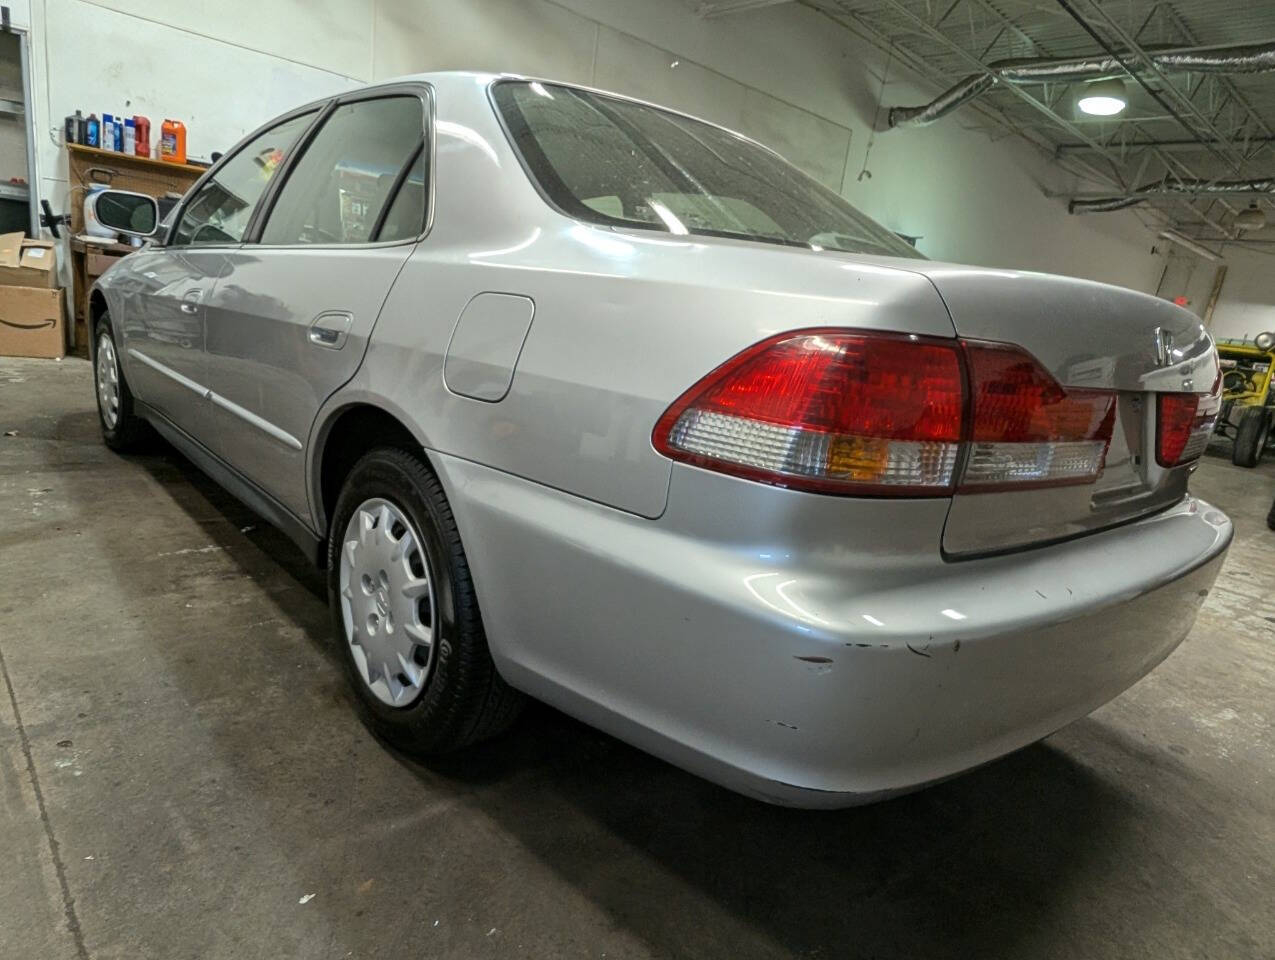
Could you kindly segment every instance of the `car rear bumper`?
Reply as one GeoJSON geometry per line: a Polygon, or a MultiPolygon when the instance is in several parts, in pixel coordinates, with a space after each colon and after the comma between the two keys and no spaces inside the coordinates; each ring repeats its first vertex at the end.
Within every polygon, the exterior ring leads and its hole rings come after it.
{"type": "Polygon", "coordinates": [[[942,501],[872,504],[873,523],[898,529],[889,547],[864,553],[854,548],[855,530],[842,524],[864,506],[843,502],[829,515],[829,499],[741,485],[728,508],[739,512],[739,533],[712,538],[704,508],[679,514],[676,503],[704,503],[696,484],[722,482],[689,468],[675,472],[668,514],[656,521],[639,518],[464,461],[432,454],[456,511],[497,666],[510,683],[612,734],[721,784],[772,802],[809,807],[836,807],[867,802],[956,774],[1035,741],[1111,700],[1162,661],[1186,637],[1222,563],[1233,532],[1228,518],[1193,497],[1159,514],[1071,541],[1007,555],[949,563],[941,560],[929,521],[942,522],[942,501]]]}

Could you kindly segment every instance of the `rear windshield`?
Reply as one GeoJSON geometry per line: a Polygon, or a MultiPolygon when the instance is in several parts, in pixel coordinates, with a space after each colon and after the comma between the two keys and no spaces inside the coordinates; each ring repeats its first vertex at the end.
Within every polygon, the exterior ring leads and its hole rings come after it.
{"type": "Polygon", "coordinates": [[[572,217],[600,224],[655,229],[677,234],[711,235],[865,254],[920,258],[910,244],[859,212],[845,200],[766,149],[718,127],[654,107],[570,87],[522,81],[502,81],[493,86],[493,98],[530,173],[553,204],[572,217]]]}

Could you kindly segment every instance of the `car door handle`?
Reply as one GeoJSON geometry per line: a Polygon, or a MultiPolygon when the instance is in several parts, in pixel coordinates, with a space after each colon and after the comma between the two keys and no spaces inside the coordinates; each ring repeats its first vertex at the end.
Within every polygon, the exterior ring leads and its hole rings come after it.
{"type": "Polygon", "coordinates": [[[345,345],[353,320],[352,314],[340,311],[333,311],[319,315],[309,328],[308,337],[312,344],[329,349],[338,350],[345,345]]]}
{"type": "Polygon", "coordinates": [[[180,305],[181,312],[188,314],[196,314],[198,311],[198,304],[184,301],[180,305]]]}

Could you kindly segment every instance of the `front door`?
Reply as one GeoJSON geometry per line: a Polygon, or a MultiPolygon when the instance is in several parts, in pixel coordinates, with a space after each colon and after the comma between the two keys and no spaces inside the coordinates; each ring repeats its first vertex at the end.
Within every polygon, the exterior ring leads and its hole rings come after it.
{"type": "Polygon", "coordinates": [[[129,380],[136,385],[135,394],[204,446],[214,449],[216,436],[207,371],[205,346],[207,305],[218,283],[228,273],[234,251],[239,248],[255,207],[289,149],[317,117],[317,109],[292,115],[245,144],[216,168],[183,205],[164,244],[132,255],[137,289],[125,292],[124,326],[129,380]]]}
{"type": "Polygon", "coordinates": [[[188,435],[207,443],[212,427],[208,413],[204,369],[204,303],[221,269],[224,250],[156,247],[132,254],[129,286],[122,288],[124,316],[116,319],[123,337],[127,375],[137,398],[155,409],[188,435]]]}
{"type": "Polygon", "coordinates": [[[208,367],[219,456],[302,519],[310,517],[305,478],[305,446],[320,405],[356,372],[384,300],[424,228],[426,204],[425,101],[419,93],[388,95],[380,91],[341,102],[327,117],[286,177],[260,230],[259,241],[247,243],[228,258],[228,268],[206,303],[208,367]]]}

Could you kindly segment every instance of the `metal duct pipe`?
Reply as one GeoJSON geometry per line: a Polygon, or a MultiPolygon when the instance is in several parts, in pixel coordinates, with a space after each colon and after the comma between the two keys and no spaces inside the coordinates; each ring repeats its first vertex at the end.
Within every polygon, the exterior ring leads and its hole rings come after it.
{"type": "Polygon", "coordinates": [[[1069,202],[1068,209],[1070,214],[1083,213],[1114,212],[1141,204],[1147,198],[1139,196],[1137,197],[1122,197],[1086,200],[1073,200],[1069,202]]]}
{"type": "MultiPolygon", "coordinates": [[[[1037,58],[1001,60],[988,64],[987,73],[968,76],[927,104],[911,107],[893,107],[887,112],[888,127],[927,125],[951,112],[1001,82],[1018,84],[1085,81],[1124,76],[1126,71],[1115,56],[1101,55],[1067,60],[1037,58]]],[[[1206,49],[1178,48],[1148,51],[1151,60],[1159,70],[1225,74],[1261,73],[1275,71],[1275,42],[1206,49]]]]}
{"type": "Polygon", "coordinates": [[[982,94],[997,82],[997,78],[989,74],[970,76],[945,92],[929,104],[916,107],[891,107],[888,112],[888,123],[891,128],[904,125],[919,126],[928,124],[982,94]]]}
{"type": "Polygon", "coordinates": [[[1128,196],[1093,199],[1074,199],[1069,202],[1068,209],[1071,214],[1082,213],[1109,212],[1124,209],[1141,203],[1150,196],[1165,194],[1206,194],[1275,193],[1275,176],[1237,180],[1184,179],[1168,181],[1157,181],[1134,189],[1128,196]]]}

